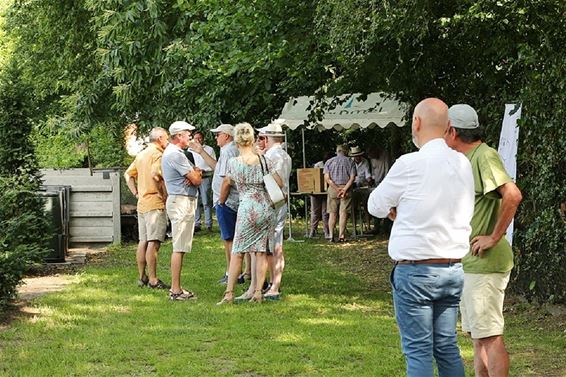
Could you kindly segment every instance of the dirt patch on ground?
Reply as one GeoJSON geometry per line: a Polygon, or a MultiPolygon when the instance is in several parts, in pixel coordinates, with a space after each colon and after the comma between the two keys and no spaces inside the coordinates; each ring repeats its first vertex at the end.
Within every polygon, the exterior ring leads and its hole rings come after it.
{"type": "Polygon", "coordinates": [[[38,314],[36,309],[29,305],[29,302],[36,298],[49,293],[61,291],[66,287],[76,281],[75,274],[82,269],[87,262],[99,260],[106,249],[104,248],[98,248],[94,249],[86,248],[79,248],[75,249],[70,249],[64,263],[53,263],[45,264],[29,273],[29,276],[23,279],[22,283],[18,288],[18,297],[13,306],[0,320],[0,330],[7,328],[11,321],[19,317],[26,317],[38,314]]]}
{"type": "Polygon", "coordinates": [[[73,282],[73,276],[69,275],[58,275],[26,278],[24,279],[22,284],[18,290],[18,299],[21,301],[29,301],[35,298],[51,292],[61,291],[65,287],[73,282]]]}

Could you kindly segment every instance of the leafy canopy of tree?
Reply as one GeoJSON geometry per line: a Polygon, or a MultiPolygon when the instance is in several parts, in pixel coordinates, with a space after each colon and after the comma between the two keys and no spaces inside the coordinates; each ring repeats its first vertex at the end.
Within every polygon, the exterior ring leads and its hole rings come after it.
{"type": "MultiPolygon", "coordinates": [[[[478,109],[481,122],[488,127],[487,142],[496,146],[505,102],[522,102],[523,108],[518,182],[525,196],[518,216],[516,247],[518,267],[514,286],[534,297],[566,301],[565,267],[564,240],[564,220],[558,209],[564,198],[566,130],[560,124],[564,117],[564,69],[566,5],[562,0],[399,1],[365,0],[273,1],[179,0],[173,2],[158,0],[42,0],[20,0],[12,4],[6,17],[6,29],[17,47],[13,52],[36,96],[36,120],[40,126],[48,121],[79,136],[87,134],[102,124],[121,141],[119,129],[127,122],[136,121],[144,127],[165,126],[175,119],[187,119],[205,130],[221,122],[249,121],[259,126],[276,116],[289,96],[312,94],[322,96],[356,92],[385,91],[413,105],[426,96],[442,97],[448,104],[468,103],[478,109]]],[[[389,142],[407,146],[408,131],[401,138],[395,130],[376,137],[357,132],[349,135],[307,133],[307,157],[311,163],[320,158],[320,150],[331,150],[338,138],[360,136],[375,142],[389,142]]],[[[290,146],[298,152],[298,133],[290,133],[290,146]]]]}

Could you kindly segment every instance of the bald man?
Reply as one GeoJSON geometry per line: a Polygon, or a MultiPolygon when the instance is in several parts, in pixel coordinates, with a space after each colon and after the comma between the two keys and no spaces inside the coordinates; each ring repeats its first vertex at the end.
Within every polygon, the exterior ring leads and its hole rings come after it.
{"type": "Polygon", "coordinates": [[[470,223],[474,208],[474,182],[470,163],[464,155],[449,148],[443,137],[449,127],[448,108],[444,102],[435,98],[429,98],[420,102],[415,108],[412,120],[412,139],[419,151],[403,155],[395,162],[382,182],[370,195],[368,202],[368,212],[377,217],[389,217],[394,221],[387,250],[395,263],[391,278],[395,313],[401,337],[402,349],[406,359],[407,376],[434,377],[433,357],[436,361],[439,376],[464,376],[464,369],[457,342],[456,326],[464,276],[461,260],[469,250],[470,223]]]}

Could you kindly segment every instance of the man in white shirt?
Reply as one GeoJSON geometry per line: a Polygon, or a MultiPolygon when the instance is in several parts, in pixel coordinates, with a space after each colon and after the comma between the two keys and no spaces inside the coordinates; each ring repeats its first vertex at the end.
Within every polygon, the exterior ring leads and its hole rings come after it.
{"type": "Polygon", "coordinates": [[[377,186],[383,179],[387,173],[389,169],[389,159],[387,153],[383,149],[379,148],[371,148],[368,152],[369,159],[371,168],[371,174],[373,179],[373,183],[377,186]]]}
{"type": "MultiPolygon", "coordinates": [[[[201,206],[203,209],[206,227],[209,231],[212,229],[211,200],[211,183],[214,171],[214,167],[207,163],[203,157],[199,153],[192,149],[190,149],[193,155],[196,167],[200,168],[202,172],[202,181],[199,187],[198,203],[195,215],[195,232],[201,231],[201,206]]],[[[206,152],[212,159],[216,160],[216,155],[213,148],[204,144],[204,134],[200,131],[196,131],[193,136],[194,141],[198,142],[206,152]]]]}
{"type": "MultiPolygon", "coordinates": [[[[283,249],[283,233],[288,209],[285,203],[276,213],[276,222],[274,234],[270,237],[268,258],[270,273],[271,284],[269,289],[264,295],[264,299],[269,300],[278,300],[280,296],[279,290],[285,265],[283,249]]],[[[291,158],[283,148],[284,134],[281,124],[277,123],[272,123],[267,126],[259,129],[259,137],[266,136],[266,148],[264,154],[268,159],[272,161],[274,170],[281,178],[284,185],[282,189],[285,194],[288,194],[289,181],[292,165],[291,158]]]]}
{"type": "Polygon", "coordinates": [[[429,98],[420,102],[415,108],[412,121],[413,140],[419,151],[401,156],[393,165],[381,184],[369,195],[368,208],[371,214],[377,217],[391,217],[394,221],[388,248],[389,254],[396,264],[391,276],[395,312],[407,365],[407,376],[433,377],[433,357],[435,358],[439,376],[464,376],[464,369],[457,342],[456,324],[458,317],[458,308],[463,285],[463,272],[461,259],[469,250],[470,223],[474,208],[474,182],[470,163],[464,155],[449,148],[443,138],[449,126],[447,105],[439,99],[429,98]]]}

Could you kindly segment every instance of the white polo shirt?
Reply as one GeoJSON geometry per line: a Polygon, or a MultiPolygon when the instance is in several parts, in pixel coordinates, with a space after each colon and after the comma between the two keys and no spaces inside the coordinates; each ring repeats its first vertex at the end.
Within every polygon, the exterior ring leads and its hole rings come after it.
{"type": "Polygon", "coordinates": [[[384,218],[394,206],[397,210],[397,215],[392,228],[388,248],[389,255],[395,260],[418,260],[434,258],[461,258],[469,252],[470,223],[474,208],[474,182],[471,166],[466,156],[449,148],[443,139],[439,138],[428,142],[417,152],[403,155],[395,162],[382,182],[370,195],[368,202],[368,210],[374,216],[384,218]]]}
{"type": "MultiPolygon", "coordinates": [[[[212,172],[213,168],[208,165],[202,156],[191,149],[189,149],[192,153],[194,158],[195,164],[195,166],[199,168],[204,172],[212,172]]],[[[216,154],[213,148],[207,145],[202,145],[203,149],[215,160],[217,159],[216,154]]]]}

